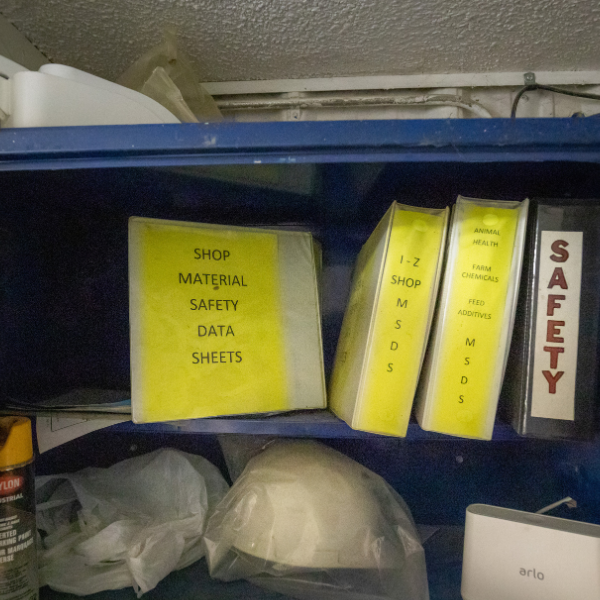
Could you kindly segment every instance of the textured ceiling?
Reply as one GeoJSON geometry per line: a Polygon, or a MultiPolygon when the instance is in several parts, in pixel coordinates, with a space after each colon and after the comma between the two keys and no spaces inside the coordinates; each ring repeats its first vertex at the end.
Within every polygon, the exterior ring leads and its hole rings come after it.
{"type": "Polygon", "coordinates": [[[361,75],[507,71],[600,69],[598,45],[600,2],[595,0],[113,0],[0,0],[0,11],[53,61],[68,64],[110,79],[116,78],[134,59],[159,41],[165,25],[176,25],[182,46],[197,63],[200,78],[204,81],[294,78],[361,75]]]}

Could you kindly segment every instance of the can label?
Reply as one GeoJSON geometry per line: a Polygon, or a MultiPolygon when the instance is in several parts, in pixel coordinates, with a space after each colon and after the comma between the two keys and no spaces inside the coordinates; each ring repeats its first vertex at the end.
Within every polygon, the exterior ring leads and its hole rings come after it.
{"type": "Polygon", "coordinates": [[[21,476],[10,476],[6,476],[0,477],[0,496],[6,496],[18,492],[23,486],[24,478],[21,476]]]}
{"type": "Polygon", "coordinates": [[[38,586],[36,544],[36,525],[33,465],[23,467],[0,474],[0,599],[5,600],[38,600],[38,586]]]}

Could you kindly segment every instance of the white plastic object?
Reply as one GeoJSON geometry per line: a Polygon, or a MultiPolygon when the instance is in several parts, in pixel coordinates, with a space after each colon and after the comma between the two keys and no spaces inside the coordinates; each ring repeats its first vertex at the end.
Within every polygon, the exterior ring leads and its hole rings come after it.
{"type": "Polygon", "coordinates": [[[209,520],[205,537],[210,575],[228,581],[244,577],[269,589],[298,598],[332,600],[350,598],[365,600],[396,598],[404,600],[428,600],[428,592],[424,554],[408,508],[398,494],[379,476],[347,457],[317,442],[281,440],[269,445],[259,454],[253,457],[209,520]]]}
{"type": "Polygon", "coordinates": [[[120,95],[144,105],[148,110],[155,114],[165,122],[171,122],[176,123],[180,121],[173,114],[160,104],[146,95],[80,70],[69,66],[58,64],[47,64],[40,67],[39,72],[49,75],[60,77],[83,84],[99,88],[111,93],[120,95]]]}
{"type": "Polygon", "coordinates": [[[464,600],[597,600],[600,596],[600,526],[550,516],[485,505],[478,504],[467,507],[461,593],[464,600]]]}
{"type": "Polygon", "coordinates": [[[378,503],[369,486],[361,485],[356,469],[340,468],[346,460],[337,455],[332,455],[317,446],[298,446],[294,449],[279,445],[255,460],[247,475],[248,479],[259,479],[263,484],[271,472],[288,472],[295,481],[273,481],[263,487],[264,493],[261,503],[272,508],[265,514],[261,514],[260,509],[253,512],[244,527],[236,531],[234,545],[238,550],[265,560],[305,568],[376,568],[378,561],[384,560],[383,567],[390,568],[389,556],[380,557],[364,552],[357,540],[357,534],[368,531],[378,538],[378,503]]]}
{"type": "Polygon", "coordinates": [[[4,71],[11,67],[12,74],[6,79],[0,79],[0,116],[3,127],[39,127],[54,126],[176,123],[180,122],[171,112],[147,96],[73,68],[62,65],[43,65],[38,72],[14,69],[7,59],[3,59],[4,71]]]}
{"type": "Polygon", "coordinates": [[[158,582],[173,570],[183,568],[202,558],[204,551],[202,539],[207,518],[226,492],[228,487],[219,470],[204,458],[170,449],[164,449],[123,461],[106,469],[90,468],[76,473],[41,477],[36,479],[37,526],[44,534],[39,555],[40,583],[62,592],[80,595],[133,586],[139,595],[154,588],[158,582]]]}
{"type": "Polygon", "coordinates": [[[11,77],[17,73],[23,71],[27,71],[29,70],[10,59],[0,55],[0,77],[7,79],[11,77]]]}

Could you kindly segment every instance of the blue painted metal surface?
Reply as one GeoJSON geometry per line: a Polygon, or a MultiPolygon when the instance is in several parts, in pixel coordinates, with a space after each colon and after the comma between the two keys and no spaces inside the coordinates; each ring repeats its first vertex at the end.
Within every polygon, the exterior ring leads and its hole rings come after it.
{"type": "MultiPolygon", "coordinates": [[[[113,425],[110,430],[118,432],[145,432],[155,434],[249,434],[294,437],[339,438],[364,438],[387,439],[383,436],[353,429],[327,410],[303,411],[291,414],[267,416],[215,418],[195,419],[180,421],[139,424],[135,424],[130,421],[113,425]]],[[[423,430],[415,423],[410,423],[406,438],[399,438],[408,442],[419,441],[456,441],[453,437],[423,430]]],[[[509,424],[498,422],[494,428],[493,441],[526,441],[526,439],[518,436],[509,424]]]]}
{"type": "MultiPolygon", "coordinates": [[[[525,195],[600,198],[600,122],[594,119],[490,120],[333,122],[65,128],[0,131],[0,187],[4,204],[0,232],[0,248],[11,250],[1,254],[0,289],[3,294],[0,306],[0,386],[12,393],[30,386],[31,394],[98,385],[119,387],[129,385],[126,240],[127,219],[130,214],[229,223],[300,221],[311,225],[322,242],[326,266],[350,265],[365,237],[393,199],[416,205],[445,206],[459,194],[519,200],[525,195]],[[293,164],[302,162],[329,163],[320,165],[321,189],[308,197],[213,181],[153,167],[225,164],[293,164]],[[387,163],[367,193],[363,188],[358,162],[387,163]]],[[[224,470],[226,465],[214,434],[246,433],[319,438],[380,474],[406,499],[417,522],[430,525],[462,525],[467,504],[484,502],[532,511],[570,494],[580,505],[573,513],[562,507],[555,515],[600,523],[600,443],[547,442],[520,438],[506,425],[498,422],[492,443],[458,439],[425,432],[412,423],[406,440],[355,432],[327,412],[274,417],[231,418],[142,425],[122,424],[86,436],[42,455],[37,462],[39,473],[73,471],[89,465],[102,466],[167,445],[204,455],[224,470]]],[[[209,582],[195,567],[170,577],[149,598],[195,597],[208,593],[252,596],[256,590],[235,584],[226,589],[209,582]]],[[[429,561],[432,598],[459,599],[460,556],[441,548],[441,569],[435,574],[436,559],[429,561]]],[[[326,315],[324,330],[327,360],[330,365],[343,310],[326,315]]],[[[133,598],[133,593],[104,593],[97,598],[133,598]]],[[[45,598],[66,597],[47,593],[45,598]]]]}
{"type": "Polygon", "coordinates": [[[13,129],[0,130],[0,169],[16,170],[143,166],[317,162],[412,161],[482,162],[497,161],[567,161],[600,162],[600,121],[583,119],[496,119],[322,122],[282,123],[240,123],[13,129]]]}

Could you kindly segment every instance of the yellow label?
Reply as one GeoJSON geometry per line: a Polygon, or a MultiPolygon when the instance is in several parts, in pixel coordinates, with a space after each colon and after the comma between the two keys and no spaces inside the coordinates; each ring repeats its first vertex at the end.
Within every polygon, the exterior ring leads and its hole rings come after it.
{"type": "Polygon", "coordinates": [[[286,372],[283,329],[280,300],[277,234],[205,228],[132,219],[130,226],[134,260],[130,267],[130,285],[135,288],[132,298],[132,320],[135,324],[132,340],[133,385],[134,412],[137,421],[146,422],[282,410],[286,408],[286,372]]]}
{"type": "Polygon", "coordinates": [[[506,324],[504,318],[519,215],[519,210],[463,204],[462,215],[457,215],[459,227],[455,261],[448,275],[452,280],[445,309],[445,319],[437,362],[433,367],[436,371],[435,387],[427,394],[432,405],[428,424],[430,429],[453,435],[484,438],[490,411],[496,411],[498,370],[503,360],[502,333],[506,324]]]}
{"type": "Polygon", "coordinates": [[[440,252],[446,220],[446,213],[430,214],[396,209],[394,216],[372,336],[371,351],[367,365],[360,412],[357,427],[370,431],[401,436],[406,434],[420,369],[431,312],[440,252]]]}

